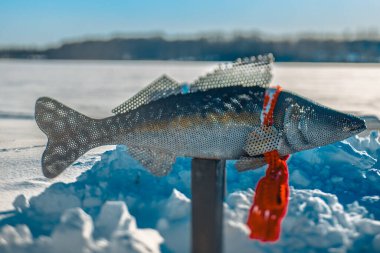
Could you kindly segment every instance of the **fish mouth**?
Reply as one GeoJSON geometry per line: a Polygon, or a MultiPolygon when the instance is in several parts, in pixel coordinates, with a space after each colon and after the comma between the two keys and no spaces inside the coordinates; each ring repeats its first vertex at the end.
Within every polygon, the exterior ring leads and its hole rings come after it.
{"type": "Polygon", "coordinates": [[[354,126],[351,127],[350,132],[351,132],[356,134],[361,132],[367,129],[365,120],[363,120],[359,118],[358,119],[359,123],[354,125],[354,126]]]}
{"type": "Polygon", "coordinates": [[[343,131],[346,133],[351,135],[351,136],[359,133],[367,129],[365,121],[363,119],[356,117],[355,117],[349,121],[353,122],[348,126],[343,127],[343,131]]]}

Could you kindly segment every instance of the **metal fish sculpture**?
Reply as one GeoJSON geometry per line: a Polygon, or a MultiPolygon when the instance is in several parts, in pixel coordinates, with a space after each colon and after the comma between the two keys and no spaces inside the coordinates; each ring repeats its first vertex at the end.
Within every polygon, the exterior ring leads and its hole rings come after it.
{"type": "Polygon", "coordinates": [[[130,99],[113,110],[116,115],[103,119],[93,119],[77,112],[50,98],[44,97],[37,100],[35,108],[35,118],[38,125],[48,138],[48,144],[42,158],[42,172],[48,178],[56,177],[88,150],[102,145],[123,144],[127,145],[130,154],[155,175],[163,176],[169,172],[177,156],[237,160],[236,167],[239,171],[258,168],[268,163],[264,154],[276,150],[280,158],[296,152],[330,144],[345,139],[366,129],[365,122],[361,119],[352,115],[339,112],[287,91],[277,93],[275,106],[271,112],[271,124],[263,125],[263,113],[266,95],[276,93],[276,89],[270,88],[272,56],[266,55],[238,61],[232,64],[222,65],[216,70],[188,85],[181,85],[164,75],[130,99]]]}

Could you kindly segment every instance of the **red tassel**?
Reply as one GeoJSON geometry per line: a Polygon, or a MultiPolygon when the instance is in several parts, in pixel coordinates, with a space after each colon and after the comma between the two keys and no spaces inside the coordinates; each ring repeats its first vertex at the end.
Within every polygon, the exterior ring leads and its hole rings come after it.
{"type": "Polygon", "coordinates": [[[257,186],[254,199],[254,203],[251,208],[248,217],[247,224],[251,231],[250,238],[259,240],[264,242],[267,241],[273,242],[279,239],[281,228],[281,223],[287,211],[289,194],[288,175],[288,170],[286,161],[288,157],[280,157],[277,151],[273,151],[265,154],[265,158],[269,166],[264,177],[259,182],[257,186]]]}

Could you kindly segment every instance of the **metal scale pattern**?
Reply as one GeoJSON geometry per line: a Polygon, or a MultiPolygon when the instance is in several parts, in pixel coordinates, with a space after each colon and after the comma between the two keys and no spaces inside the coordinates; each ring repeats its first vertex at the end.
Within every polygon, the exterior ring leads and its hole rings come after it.
{"type": "Polygon", "coordinates": [[[48,143],[42,158],[42,166],[44,175],[50,178],[54,177],[61,173],[64,169],[73,163],[80,156],[90,149],[105,144],[106,137],[115,132],[113,127],[107,128],[107,134],[103,135],[105,130],[100,128],[97,120],[89,118],[69,108],[50,98],[44,97],[37,100],[35,107],[35,118],[37,123],[40,128],[48,137],[48,143]]]}
{"type": "Polygon", "coordinates": [[[190,92],[205,91],[209,89],[227,87],[235,86],[248,87],[252,87],[256,86],[261,87],[268,87],[272,77],[271,70],[271,64],[273,61],[273,57],[270,53],[269,55],[240,59],[233,63],[227,64],[223,64],[219,65],[219,69],[215,70],[214,72],[202,77],[195,81],[190,85],[190,92]]]}
{"type": "Polygon", "coordinates": [[[182,91],[178,88],[180,87],[178,83],[172,79],[165,75],[164,75],[159,78],[143,89],[135,95],[130,99],[126,101],[112,110],[112,113],[119,114],[130,111],[139,107],[140,105],[149,103],[151,101],[157,100],[165,96],[165,97],[171,95],[178,94],[182,91]]]}
{"type": "Polygon", "coordinates": [[[365,127],[363,121],[351,115],[342,114],[285,91],[280,93],[274,113],[274,123],[272,128],[262,128],[260,118],[264,100],[264,93],[268,88],[271,78],[271,64],[274,58],[269,55],[238,61],[232,64],[222,65],[212,73],[200,78],[189,85],[189,92],[184,93],[182,87],[175,81],[165,76],[158,79],[123,104],[114,109],[116,115],[103,119],[92,119],[73,110],[50,98],[43,97],[36,101],[35,116],[37,124],[48,137],[48,144],[42,158],[42,169],[45,176],[52,178],[58,175],[78,158],[90,149],[101,145],[124,144],[128,146],[129,153],[155,175],[164,175],[169,172],[176,156],[222,159],[239,159],[235,166],[240,170],[253,169],[263,166],[265,162],[262,154],[277,147],[281,156],[306,149],[324,145],[346,138],[360,131],[365,127]]]}
{"type": "Polygon", "coordinates": [[[183,87],[176,81],[164,75],[154,81],[139,92],[134,96],[112,110],[113,113],[118,114],[125,113],[137,108],[142,105],[147,104],[153,101],[175,95],[187,93],[194,93],[200,91],[206,91],[212,89],[227,87],[234,87],[238,86],[245,87],[260,87],[267,88],[272,78],[271,70],[274,59],[272,54],[255,57],[240,59],[233,63],[220,64],[215,71],[199,78],[189,85],[189,92],[184,92],[183,87]]]}
{"type": "Polygon", "coordinates": [[[366,129],[365,121],[353,115],[340,112],[327,107],[303,97],[287,91],[284,91],[280,93],[274,112],[274,126],[281,136],[278,149],[281,155],[291,154],[300,151],[327,145],[347,138],[361,132],[366,129]]]}

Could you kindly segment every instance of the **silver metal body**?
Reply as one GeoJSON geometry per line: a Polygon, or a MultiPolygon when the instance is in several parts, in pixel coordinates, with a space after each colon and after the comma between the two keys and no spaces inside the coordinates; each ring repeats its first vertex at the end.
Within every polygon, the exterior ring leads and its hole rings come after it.
{"type": "Polygon", "coordinates": [[[365,126],[364,121],[354,116],[338,112],[288,92],[281,92],[274,111],[274,125],[272,130],[263,129],[260,119],[265,89],[260,87],[225,87],[185,94],[174,95],[154,101],[131,111],[101,120],[91,119],[68,108],[56,101],[48,98],[40,98],[36,104],[36,119],[40,127],[50,137],[47,149],[43,158],[43,168],[55,175],[68,166],[89,149],[100,145],[117,144],[126,144],[131,154],[155,174],[162,175],[167,174],[176,156],[183,156],[219,159],[241,159],[240,170],[261,167],[264,163],[262,154],[277,148],[282,156],[299,151],[329,144],[347,138],[364,130],[365,126]],[[263,145],[263,137],[267,145],[263,145]]]}
{"type": "Polygon", "coordinates": [[[188,86],[182,86],[167,76],[163,76],[114,109],[115,116],[100,120],[92,119],[73,110],[52,99],[44,97],[37,100],[35,110],[36,121],[41,130],[48,136],[48,144],[42,158],[42,169],[45,176],[51,178],[57,176],[88,150],[101,145],[124,144],[128,146],[128,152],[155,175],[164,175],[168,173],[177,156],[184,156],[215,159],[237,159],[236,167],[239,171],[258,168],[265,164],[263,153],[277,149],[282,156],[325,145],[347,138],[364,130],[365,126],[364,121],[352,115],[341,113],[286,91],[280,92],[273,115],[273,126],[264,128],[260,118],[263,109],[264,95],[272,77],[271,72],[272,55],[254,57],[223,65],[211,73],[199,78],[188,86]]]}

